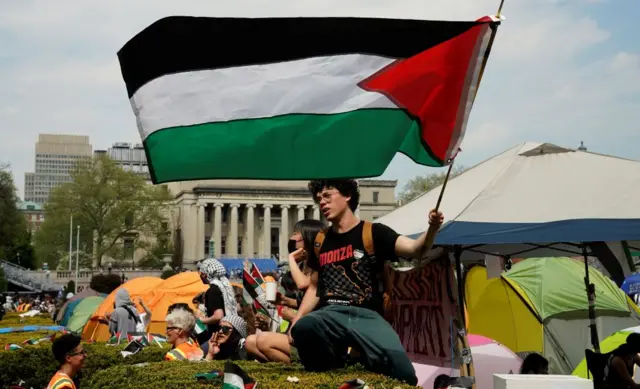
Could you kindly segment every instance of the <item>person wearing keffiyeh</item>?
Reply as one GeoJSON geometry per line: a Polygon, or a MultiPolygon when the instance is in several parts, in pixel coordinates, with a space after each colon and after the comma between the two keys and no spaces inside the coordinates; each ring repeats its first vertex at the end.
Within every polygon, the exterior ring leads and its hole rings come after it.
{"type": "MultiPolygon", "coordinates": [[[[225,315],[237,315],[237,309],[234,291],[226,275],[226,269],[217,259],[206,259],[200,265],[200,277],[203,283],[210,286],[204,296],[206,312],[205,317],[200,321],[207,326],[207,336],[202,338],[208,339],[213,335],[219,331],[219,326],[220,322],[225,315]]],[[[202,345],[206,353],[207,344],[205,341],[202,345]]]]}

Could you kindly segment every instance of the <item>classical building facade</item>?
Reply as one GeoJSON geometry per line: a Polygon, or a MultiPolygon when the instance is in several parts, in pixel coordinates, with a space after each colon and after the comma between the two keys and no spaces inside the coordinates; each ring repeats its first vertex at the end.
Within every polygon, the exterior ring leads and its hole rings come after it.
{"type": "MultiPolygon", "coordinates": [[[[318,207],[313,201],[307,189],[307,181],[218,180],[214,181],[193,181],[172,183],[168,185],[175,197],[175,210],[172,221],[174,234],[180,231],[182,246],[183,262],[187,268],[195,262],[211,255],[218,258],[230,257],[241,258],[272,258],[285,259],[288,254],[287,249],[288,240],[297,221],[307,218],[322,220],[322,216],[318,207]]],[[[361,206],[357,212],[364,220],[374,220],[395,208],[395,193],[396,181],[369,180],[360,180],[361,206]]]]}

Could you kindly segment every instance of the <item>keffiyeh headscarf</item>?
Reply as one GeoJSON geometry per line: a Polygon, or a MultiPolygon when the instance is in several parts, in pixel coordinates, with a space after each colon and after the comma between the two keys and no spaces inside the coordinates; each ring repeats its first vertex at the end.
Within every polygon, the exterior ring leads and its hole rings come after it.
{"type": "Polygon", "coordinates": [[[234,328],[241,336],[242,338],[246,338],[248,333],[247,329],[247,325],[244,319],[237,315],[232,315],[226,314],[220,321],[225,321],[231,324],[234,328]]]}
{"type": "Polygon", "coordinates": [[[222,293],[225,306],[225,315],[237,315],[237,307],[234,290],[229,281],[226,275],[226,269],[217,259],[205,259],[200,266],[200,272],[205,274],[209,283],[218,287],[222,293]]]}

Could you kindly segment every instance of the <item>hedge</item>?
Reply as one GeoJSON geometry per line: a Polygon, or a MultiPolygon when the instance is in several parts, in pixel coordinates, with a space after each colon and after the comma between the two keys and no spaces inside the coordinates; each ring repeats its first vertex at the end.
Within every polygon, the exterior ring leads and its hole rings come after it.
{"type": "MultiPolygon", "coordinates": [[[[83,389],[128,389],[134,387],[138,389],[183,388],[197,385],[204,388],[220,388],[223,384],[221,379],[198,385],[193,375],[223,369],[224,361],[204,362],[163,362],[164,356],[169,349],[167,344],[163,349],[154,343],[136,354],[123,359],[120,353],[125,345],[111,346],[101,343],[83,345],[88,353],[88,359],[82,373],[81,385],[83,389]],[[149,363],[144,366],[132,366],[140,363],[149,363]]],[[[44,388],[59,366],[51,354],[51,345],[48,341],[37,345],[21,345],[24,340],[35,338],[43,338],[52,332],[37,332],[16,332],[0,335],[0,343],[3,347],[0,351],[0,388],[17,385],[22,379],[23,387],[44,388]],[[4,344],[18,343],[23,349],[3,351],[4,344]]],[[[301,365],[262,364],[255,362],[237,362],[251,377],[258,381],[258,388],[329,388],[334,389],[343,382],[350,379],[361,378],[371,388],[402,389],[411,387],[394,380],[353,367],[324,373],[305,372],[301,365]],[[288,376],[300,378],[298,383],[291,383],[286,380],[288,376]]],[[[53,321],[47,316],[41,316],[26,318],[21,323],[17,314],[13,313],[0,322],[0,327],[14,327],[28,325],[51,325],[53,321]]]]}
{"type": "MultiPolygon", "coordinates": [[[[153,363],[143,366],[117,366],[95,373],[87,380],[82,382],[82,389],[156,389],[160,388],[171,389],[182,389],[196,386],[206,388],[220,388],[222,384],[222,378],[217,379],[198,385],[195,374],[209,372],[213,370],[223,370],[224,361],[204,362],[172,362],[153,363]]],[[[404,389],[413,387],[383,376],[364,371],[360,368],[355,367],[333,371],[326,373],[317,373],[305,372],[300,365],[262,364],[256,362],[235,362],[257,382],[260,389],[315,388],[335,389],[346,380],[360,378],[371,388],[404,389]],[[287,382],[287,377],[296,377],[300,379],[298,383],[287,382]]]]}
{"type": "MultiPolygon", "coordinates": [[[[0,388],[18,384],[22,379],[25,383],[23,387],[43,388],[47,386],[50,379],[58,368],[58,364],[53,357],[50,343],[44,343],[37,345],[29,345],[19,350],[0,352],[0,388]]],[[[87,351],[89,356],[83,371],[83,382],[94,374],[95,372],[119,365],[136,364],[146,362],[155,362],[162,361],[169,347],[162,348],[154,345],[145,348],[137,354],[124,358],[120,353],[124,346],[109,346],[105,344],[85,344],[84,347],[87,351]]],[[[0,342],[4,342],[4,335],[0,337],[0,342]]]]}

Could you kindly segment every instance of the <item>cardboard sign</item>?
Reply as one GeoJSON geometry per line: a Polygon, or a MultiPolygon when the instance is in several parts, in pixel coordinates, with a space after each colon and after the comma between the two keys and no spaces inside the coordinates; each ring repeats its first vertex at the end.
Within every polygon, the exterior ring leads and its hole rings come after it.
{"type": "Polygon", "coordinates": [[[403,346],[412,362],[428,364],[437,366],[458,368],[459,362],[453,355],[454,351],[452,347],[453,334],[457,333],[457,328],[453,328],[453,320],[456,316],[457,304],[456,285],[453,270],[448,261],[437,261],[412,270],[400,271],[387,266],[388,281],[387,286],[391,301],[390,316],[391,324],[400,337],[403,346]]]}

